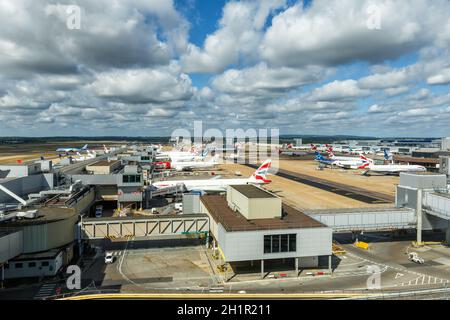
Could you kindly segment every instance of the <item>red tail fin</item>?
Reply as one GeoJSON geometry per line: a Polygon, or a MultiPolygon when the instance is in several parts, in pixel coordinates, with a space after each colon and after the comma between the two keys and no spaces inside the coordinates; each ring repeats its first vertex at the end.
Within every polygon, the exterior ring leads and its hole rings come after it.
{"type": "Polygon", "coordinates": [[[363,165],[358,168],[360,169],[364,169],[368,167],[369,165],[369,163],[364,163],[363,165]]]}

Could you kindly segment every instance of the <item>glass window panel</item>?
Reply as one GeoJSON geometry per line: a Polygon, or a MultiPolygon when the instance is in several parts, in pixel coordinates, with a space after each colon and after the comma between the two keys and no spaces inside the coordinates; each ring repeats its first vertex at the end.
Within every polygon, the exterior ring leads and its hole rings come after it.
{"type": "Polygon", "coordinates": [[[273,235],[272,238],[272,253],[279,253],[280,251],[280,236],[278,235],[273,235]]]}

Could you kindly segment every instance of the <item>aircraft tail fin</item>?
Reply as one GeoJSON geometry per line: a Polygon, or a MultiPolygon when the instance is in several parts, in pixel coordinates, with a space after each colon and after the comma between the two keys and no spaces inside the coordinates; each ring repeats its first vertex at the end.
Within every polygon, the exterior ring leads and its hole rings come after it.
{"type": "Polygon", "coordinates": [[[85,144],[82,148],[82,150],[86,150],[88,148],[88,144],[85,144]]]}
{"type": "Polygon", "coordinates": [[[367,169],[369,167],[370,163],[367,162],[362,165],[357,168],[361,169],[367,169]]]}
{"type": "Polygon", "coordinates": [[[271,165],[272,161],[271,159],[266,159],[261,165],[253,174],[250,179],[254,182],[263,183],[270,183],[271,181],[272,180],[268,180],[267,177],[268,171],[271,165]]]}
{"type": "Polygon", "coordinates": [[[315,153],[316,157],[315,160],[319,161],[324,160],[323,156],[317,151],[315,153]]]}

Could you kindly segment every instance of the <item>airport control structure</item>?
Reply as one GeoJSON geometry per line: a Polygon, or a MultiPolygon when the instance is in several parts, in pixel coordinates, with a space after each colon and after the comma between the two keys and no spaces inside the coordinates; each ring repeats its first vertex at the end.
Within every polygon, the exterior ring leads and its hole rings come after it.
{"type": "MultiPolygon", "coordinates": [[[[281,161],[301,163],[296,157],[307,159],[313,168],[308,175],[282,166],[273,177],[302,187],[301,191],[283,190],[270,180],[270,163],[261,159],[257,164],[235,164],[225,173],[226,164],[216,165],[211,159],[222,152],[220,147],[199,147],[197,151],[151,145],[123,145],[95,150],[75,161],[72,157],[0,165],[0,272],[2,285],[16,279],[42,279],[56,277],[70,265],[79,262],[90,248],[103,246],[104,241],[157,241],[171,237],[200,239],[223,283],[230,281],[243,270],[257,270],[257,280],[266,279],[274,261],[279,261],[294,279],[301,273],[320,270],[320,274],[333,275],[333,258],[337,254],[335,235],[348,234],[355,240],[362,234],[376,232],[413,235],[413,242],[419,246],[424,242],[423,233],[441,231],[443,244],[450,244],[450,137],[439,140],[412,140],[342,141],[332,146],[303,144],[300,138],[293,143],[276,146],[281,161]],[[390,172],[399,175],[391,194],[377,190],[377,168],[384,171],[397,166],[419,166],[425,170],[390,172]],[[324,171],[345,175],[349,179],[361,179],[354,185],[318,176],[324,171]],[[340,198],[349,200],[349,205],[336,204],[340,198]],[[335,160],[331,157],[346,156],[353,159],[335,160]],[[324,162],[317,158],[317,153],[325,157],[324,162]]],[[[245,157],[249,142],[237,146],[233,158],[245,157]]]]}

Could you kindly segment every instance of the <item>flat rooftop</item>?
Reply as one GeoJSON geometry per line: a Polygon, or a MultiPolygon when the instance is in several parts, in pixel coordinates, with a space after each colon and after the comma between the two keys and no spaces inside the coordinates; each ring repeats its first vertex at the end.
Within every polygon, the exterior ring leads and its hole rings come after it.
{"type": "Polygon", "coordinates": [[[275,198],[275,195],[272,194],[267,191],[257,187],[253,185],[231,185],[230,187],[234,188],[236,190],[248,198],[252,199],[253,198],[275,198]]]}
{"type": "Polygon", "coordinates": [[[119,160],[112,160],[110,161],[106,160],[103,160],[96,162],[92,164],[87,165],[87,167],[99,166],[103,166],[108,167],[112,166],[120,162],[119,160]]]}
{"type": "Polygon", "coordinates": [[[277,229],[290,229],[311,228],[326,227],[324,224],[285,204],[282,205],[283,211],[283,218],[259,219],[247,220],[242,214],[235,212],[229,207],[225,196],[209,195],[199,197],[214,220],[222,225],[227,232],[240,231],[274,230],[277,229]]]}
{"type": "Polygon", "coordinates": [[[8,220],[10,221],[5,221],[0,223],[0,229],[4,227],[21,227],[25,226],[32,225],[44,224],[66,219],[70,218],[76,215],[75,211],[69,208],[55,207],[42,207],[38,208],[30,208],[26,210],[37,210],[37,217],[33,219],[26,218],[18,219],[14,221],[8,220]]]}
{"type": "Polygon", "coordinates": [[[437,158],[422,158],[418,157],[402,156],[394,156],[394,160],[397,161],[407,162],[420,163],[435,164],[439,164],[439,161],[441,161],[437,158]]]}

